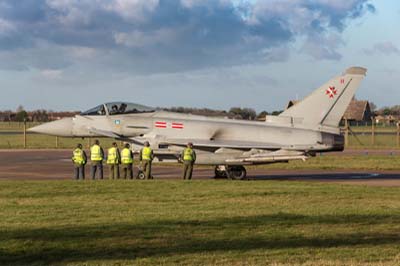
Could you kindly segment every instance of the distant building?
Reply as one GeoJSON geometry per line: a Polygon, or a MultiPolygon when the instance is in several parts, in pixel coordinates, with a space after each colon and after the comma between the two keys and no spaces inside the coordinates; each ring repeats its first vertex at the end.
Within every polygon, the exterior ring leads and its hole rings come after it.
{"type": "Polygon", "coordinates": [[[68,117],[75,117],[73,116],[77,115],[81,113],[78,111],[66,111],[62,112],[62,111],[60,112],[49,112],[49,119],[50,121],[57,120],[68,117]]]}
{"type": "Polygon", "coordinates": [[[400,120],[400,116],[398,115],[377,115],[375,118],[375,123],[378,124],[393,125],[399,122],[400,120]]]}
{"type": "Polygon", "coordinates": [[[10,121],[9,120],[9,116],[5,114],[0,113],[0,122],[10,121]]]}
{"type": "Polygon", "coordinates": [[[346,119],[351,122],[368,122],[372,121],[373,115],[372,111],[371,110],[370,105],[368,101],[360,101],[353,99],[347,109],[342,119],[346,119]]]}
{"type": "Polygon", "coordinates": [[[288,109],[299,102],[301,101],[298,100],[290,100],[287,105],[285,109],[288,109]]]}
{"type": "Polygon", "coordinates": [[[0,112],[0,122],[6,122],[13,121],[14,118],[15,120],[15,114],[11,112],[7,112],[8,111],[4,112],[0,112]]]}

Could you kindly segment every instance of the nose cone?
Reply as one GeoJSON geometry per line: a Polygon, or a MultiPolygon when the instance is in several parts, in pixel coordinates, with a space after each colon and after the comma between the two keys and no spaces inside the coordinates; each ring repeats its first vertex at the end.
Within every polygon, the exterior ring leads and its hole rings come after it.
{"type": "Polygon", "coordinates": [[[73,125],[72,118],[64,118],[59,120],[51,122],[46,123],[32,128],[28,129],[28,132],[33,132],[41,134],[60,136],[68,137],[72,137],[72,133],[73,125]]]}

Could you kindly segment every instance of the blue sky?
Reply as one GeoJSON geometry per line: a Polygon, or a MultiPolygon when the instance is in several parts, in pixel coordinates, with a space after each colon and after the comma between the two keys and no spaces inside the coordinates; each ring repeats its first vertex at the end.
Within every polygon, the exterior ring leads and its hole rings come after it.
{"type": "Polygon", "coordinates": [[[357,0],[252,0],[67,0],[0,0],[0,109],[14,109],[21,104],[27,109],[84,110],[103,102],[119,100],[130,101],[152,106],[188,106],[227,109],[233,106],[252,107],[259,111],[282,109],[289,99],[300,99],[333,76],[339,74],[348,67],[356,65],[367,67],[368,73],[356,97],[374,102],[379,106],[400,104],[400,32],[397,28],[400,23],[400,2],[395,0],[379,1],[357,0]]]}

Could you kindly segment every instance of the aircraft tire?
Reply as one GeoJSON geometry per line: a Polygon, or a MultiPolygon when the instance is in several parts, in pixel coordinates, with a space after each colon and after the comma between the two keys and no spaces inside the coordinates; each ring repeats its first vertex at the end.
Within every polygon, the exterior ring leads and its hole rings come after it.
{"type": "Polygon", "coordinates": [[[137,179],[144,180],[145,179],[145,175],[144,172],[140,171],[139,172],[137,176],[137,179]]]}
{"type": "Polygon", "coordinates": [[[216,165],[215,170],[215,178],[227,178],[227,172],[225,170],[221,170],[218,165],[217,167],[216,165]]]}
{"type": "Polygon", "coordinates": [[[245,179],[247,174],[246,170],[244,166],[232,166],[228,167],[226,172],[229,179],[236,180],[241,180],[245,179]]]}

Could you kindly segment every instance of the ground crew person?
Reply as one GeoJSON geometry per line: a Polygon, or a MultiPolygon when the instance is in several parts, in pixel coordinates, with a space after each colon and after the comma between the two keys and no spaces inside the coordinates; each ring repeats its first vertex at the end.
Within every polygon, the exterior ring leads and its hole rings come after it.
{"type": "Polygon", "coordinates": [[[98,169],[99,175],[99,179],[103,179],[103,166],[102,162],[104,158],[104,152],[100,145],[100,144],[99,140],[95,140],[95,144],[90,148],[91,166],[91,176],[94,181],[95,177],[97,171],[98,169]]]}
{"type": "Polygon", "coordinates": [[[119,167],[120,161],[120,153],[116,142],[112,142],[112,147],[108,149],[107,161],[106,159],[106,161],[109,166],[109,179],[119,179],[120,177],[119,167]]]}
{"type": "Polygon", "coordinates": [[[122,167],[124,174],[124,179],[130,178],[128,179],[133,179],[133,154],[131,150],[130,151],[130,146],[127,142],[121,152],[121,159],[122,167]]]}
{"type": "Polygon", "coordinates": [[[142,168],[142,170],[145,175],[145,179],[152,179],[151,172],[152,161],[154,157],[153,155],[153,151],[150,147],[150,145],[148,141],[147,140],[144,144],[144,146],[141,150],[139,156],[140,161],[142,168]]]}
{"type": "Polygon", "coordinates": [[[182,151],[181,158],[181,162],[182,160],[184,165],[183,172],[183,179],[186,180],[190,180],[192,177],[193,166],[196,160],[196,154],[194,150],[193,149],[193,145],[190,141],[187,145],[187,147],[182,151]]]}
{"type": "Polygon", "coordinates": [[[85,152],[82,148],[82,144],[78,143],[76,148],[73,152],[73,155],[72,160],[74,164],[74,178],[78,181],[81,177],[83,181],[85,178],[85,166],[87,161],[87,157],[85,152]]]}

